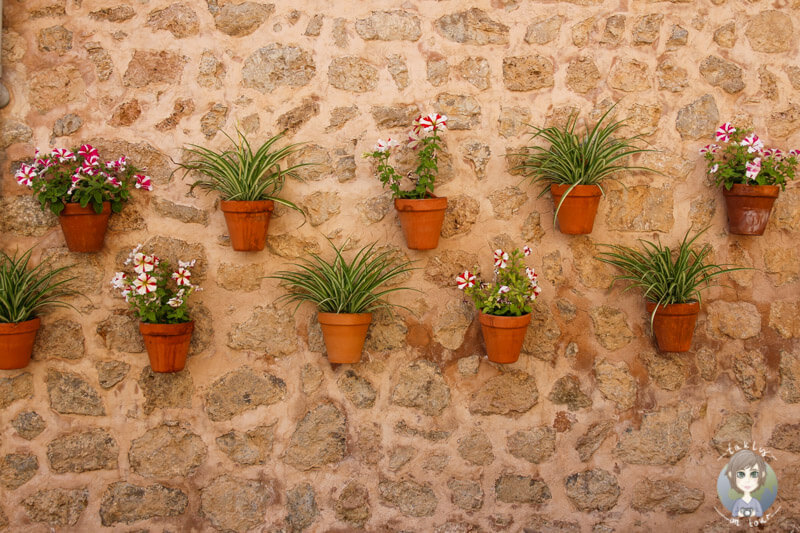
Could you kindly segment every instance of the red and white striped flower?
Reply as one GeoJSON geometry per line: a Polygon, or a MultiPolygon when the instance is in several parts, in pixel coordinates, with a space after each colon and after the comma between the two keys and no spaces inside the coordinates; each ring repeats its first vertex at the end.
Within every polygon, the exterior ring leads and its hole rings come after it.
{"type": "Polygon", "coordinates": [[[152,191],[153,189],[152,181],[150,177],[142,174],[137,174],[134,176],[136,180],[135,184],[135,188],[140,188],[148,191],[152,191]]]}
{"type": "Polygon", "coordinates": [[[139,252],[134,255],[132,262],[134,270],[137,274],[152,272],[157,264],[157,259],[153,256],[144,254],[139,252]]]}
{"type": "Polygon", "coordinates": [[[32,187],[32,181],[37,175],[35,170],[31,165],[22,164],[17,172],[16,171],[15,177],[19,185],[30,187],[32,187]]]}
{"type": "Polygon", "coordinates": [[[456,277],[456,279],[458,288],[461,290],[475,286],[476,280],[476,276],[468,270],[456,277]]]}
{"type": "Polygon", "coordinates": [[[700,154],[711,153],[717,153],[717,152],[720,148],[718,145],[714,144],[709,144],[699,150],[700,154]]]}
{"type": "Polygon", "coordinates": [[[531,255],[532,251],[532,249],[527,245],[525,245],[522,250],[524,255],[526,257],[531,255]]]}
{"type": "Polygon", "coordinates": [[[76,157],[74,153],[67,149],[61,148],[54,148],[51,153],[52,156],[58,158],[59,162],[63,163],[70,161],[75,161],[76,157]]]}
{"type": "Polygon", "coordinates": [[[494,266],[497,268],[503,269],[507,266],[507,262],[509,258],[508,253],[504,252],[500,249],[494,250],[494,266]]]}
{"type": "Polygon", "coordinates": [[[536,288],[535,286],[533,292],[534,293],[531,297],[531,300],[535,300],[536,297],[541,294],[542,290],[537,284],[536,288]]]}
{"type": "Polygon", "coordinates": [[[526,270],[526,274],[528,278],[531,282],[536,282],[538,276],[533,268],[527,267],[526,270]]]}
{"type": "Polygon", "coordinates": [[[503,285],[504,286],[500,286],[498,290],[498,295],[500,295],[508,293],[510,290],[511,289],[507,286],[503,285]]]}
{"type": "Polygon", "coordinates": [[[99,156],[98,150],[89,144],[81,145],[78,151],[78,155],[82,156],[89,165],[94,166],[98,165],[100,161],[99,156]]]}
{"type": "Polygon", "coordinates": [[[755,158],[754,160],[746,163],[746,170],[745,174],[748,179],[755,180],[760,172],[761,168],[761,158],[755,158]]]}
{"type": "Polygon", "coordinates": [[[176,297],[172,297],[174,298],[169,299],[167,303],[170,307],[176,308],[180,307],[183,303],[183,299],[176,297]]]}
{"type": "Polygon", "coordinates": [[[142,295],[151,293],[156,291],[157,287],[157,282],[155,277],[151,276],[145,272],[142,272],[133,282],[133,287],[137,294],[142,295]]]}
{"type": "Polygon", "coordinates": [[[729,123],[723,123],[716,131],[716,140],[720,142],[730,142],[730,136],[737,130],[729,123]]]}
{"type": "Polygon", "coordinates": [[[120,180],[113,176],[108,175],[107,177],[106,175],[106,181],[115,187],[119,187],[122,185],[120,181],[120,180]]]}
{"type": "Polygon", "coordinates": [[[447,129],[447,118],[445,115],[441,115],[437,113],[432,113],[418,119],[419,127],[427,133],[439,131],[443,131],[447,129]]]}
{"type": "Polygon", "coordinates": [[[399,145],[399,141],[389,138],[385,141],[381,139],[378,140],[375,147],[375,151],[379,152],[384,153],[390,150],[390,149],[399,145]]]}
{"type": "Polygon", "coordinates": [[[125,289],[129,287],[127,276],[124,272],[116,272],[114,276],[110,282],[115,289],[125,289]]]}
{"type": "Polygon", "coordinates": [[[783,153],[780,149],[776,148],[772,148],[770,149],[766,149],[762,151],[763,156],[777,159],[781,159],[783,157],[783,153]]]}
{"type": "Polygon", "coordinates": [[[719,164],[715,164],[709,169],[709,173],[712,174],[713,174],[717,172],[719,168],[719,164]]]}
{"type": "Polygon", "coordinates": [[[753,153],[761,151],[764,147],[763,143],[756,134],[753,133],[745,137],[740,143],[741,147],[742,146],[748,147],[748,153],[753,153]]]}
{"type": "Polygon", "coordinates": [[[172,273],[172,279],[175,280],[178,286],[191,286],[191,273],[188,269],[180,267],[178,270],[172,273]]]}
{"type": "Polygon", "coordinates": [[[418,133],[413,130],[408,133],[407,147],[410,149],[416,149],[420,145],[421,139],[418,134],[418,133]]]}
{"type": "Polygon", "coordinates": [[[800,150],[796,149],[794,149],[789,151],[789,155],[792,156],[796,157],[800,156],[800,150]]]}

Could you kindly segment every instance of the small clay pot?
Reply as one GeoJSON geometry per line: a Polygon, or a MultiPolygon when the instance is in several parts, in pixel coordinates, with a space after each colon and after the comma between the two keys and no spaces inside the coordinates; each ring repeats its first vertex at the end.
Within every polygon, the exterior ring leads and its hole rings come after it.
{"type": "MultiPolygon", "coordinates": [[[[699,302],[694,302],[664,305],[659,305],[653,321],[653,332],[660,350],[666,352],[685,352],[691,349],[693,334],[699,312],[699,302]]],[[[657,304],[648,300],[645,305],[649,316],[651,316],[657,304]]]]}
{"type": "Polygon", "coordinates": [[[90,204],[82,208],[79,203],[67,203],[59,216],[59,220],[68,249],[73,252],[96,252],[102,249],[111,211],[110,202],[103,202],[102,212],[98,214],[90,204]]]}
{"type": "Polygon", "coordinates": [[[329,362],[350,364],[359,363],[367,333],[372,317],[371,313],[338,313],[318,312],[318,320],[321,326],[329,362]]]}
{"type": "Polygon", "coordinates": [[[557,218],[559,228],[562,233],[574,235],[591,233],[602,193],[600,188],[596,185],[577,185],[568,193],[559,210],[558,204],[571,185],[552,184],[550,188],[554,203],[554,208],[558,209],[557,218]]]}
{"type": "Polygon", "coordinates": [[[479,317],[488,358],[492,362],[508,364],[518,360],[531,318],[531,313],[520,316],[499,316],[491,315],[480,312],[479,317]]]}
{"type": "Polygon", "coordinates": [[[40,327],[41,321],[38,317],[27,321],[16,323],[0,323],[0,370],[7,370],[20,369],[26,367],[30,361],[37,332],[40,327]]]}
{"type": "Polygon", "coordinates": [[[140,322],[139,328],[144,340],[153,372],[166,373],[182,371],[185,366],[195,322],[191,321],[186,323],[174,324],[152,324],[140,322]]]}
{"type": "Polygon", "coordinates": [[[274,200],[261,200],[259,201],[220,201],[220,207],[224,214],[229,232],[231,243],[234,250],[239,251],[262,251],[265,246],[271,213],[274,209],[274,200]]]}
{"type": "Polygon", "coordinates": [[[395,199],[394,202],[405,238],[409,249],[422,250],[434,249],[437,247],[447,205],[447,197],[433,197],[422,199],[395,199]]]}
{"type": "Polygon", "coordinates": [[[766,228],[773,205],[780,192],[780,187],[773,185],[752,185],[734,184],[730,191],[723,187],[723,194],[725,198],[729,223],[729,230],[731,234],[758,236],[763,235],[766,228]]]}

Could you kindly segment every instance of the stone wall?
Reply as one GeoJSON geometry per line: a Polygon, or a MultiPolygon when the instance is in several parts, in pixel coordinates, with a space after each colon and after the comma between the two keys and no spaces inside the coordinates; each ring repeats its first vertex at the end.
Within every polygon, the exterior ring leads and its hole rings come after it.
{"type": "Polygon", "coordinates": [[[98,531],[103,526],[120,531],[348,531],[541,531],[724,530],[714,487],[728,441],[754,440],[772,449],[782,511],[770,522],[777,532],[800,527],[800,434],[799,191],[793,186],[780,196],[764,238],[729,236],[721,194],[706,181],[698,151],[723,119],[755,127],[769,145],[798,149],[800,124],[799,2],[732,1],[485,1],[335,2],[260,3],[72,0],[11,0],[4,11],[3,67],[13,100],[2,112],[0,232],[4,250],[38,244],[37,256],[77,266],[80,311],[62,310],[45,315],[32,364],[24,371],[0,372],[0,526],[13,531],[98,531]],[[313,309],[292,310],[272,305],[280,290],[264,276],[311,251],[325,249],[325,237],[360,244],[376,241],[400,249],[420,267],[407,282],[423,292],[397,296],[413,311],[375,318],[362,364],[333,368],[326,361],[313,309]],[[631,173],[608,187],[592,236],[570,237],[553,230],[552,203],[511,172],[508,155],[526,143],[525,124],[561,124],[573,109],[595,117],[615,101],[635,132],[660,151],[638,160],[664,173],[631,173]],[[233,253],[215,196],[192,195],[174,168],[188,142],[220,147],[237,124],[256,141],[287,128],[293,141],[309,142],[299,160],[317,162],[284,192],[308,210],[308,224],[292,212],[278,212],[264,253],[233,253]],[[633,243],[642,237],[674,242],[692,225],[712,227],[703,238],[714,246],[716,260],[750,266],[707,294],[691,353],[662,355],[653,348],[640,295],[609,288],[611,272],[593,258],[597,242],[633,243]],[[15,167],[38,147],[77,145],[89,140],[108,158],[127,153],[153,176],[156,186],[113,217],[104,252],[92,256],[68,253],[59,228],[12,179],[15,167]],[[107,282],[134,244],[143,243],[167,258],[199,259],[196,275],[206,291],[196,294],[193,313],[198,322],[187,370],[175,375],[152,374],[134,321],[107,282]],[[437,251],[407,252],[389,198],[360,155],[380,136],[403,134],[413,116],[434,109],[451,118],[438,193],[449,197],[450,207],[437,251]],[[454,287],[455,274],[478,263],[488,273],[492,248],[531,243],[543,288],[520,362],[505,368],[486,362],[473,306],[454,287]]]}

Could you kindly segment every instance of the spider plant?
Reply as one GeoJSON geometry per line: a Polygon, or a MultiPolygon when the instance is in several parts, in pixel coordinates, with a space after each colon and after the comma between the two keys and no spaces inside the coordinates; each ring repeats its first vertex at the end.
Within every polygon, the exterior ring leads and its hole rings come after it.
{"type": "Polygon", "coordinates": [[[709,243],[699,248],[694,246],[695,241],[709,228],[705,227],[690,238],[691,229],[686,233],[677,249],[673,251],[669,246],[662,245],[660,241],[654,242],[640,239],[640,250],[621,245],[599,244],[610,251],[598,254],[597,259],[620,269],[624,274],[615,276],[613,284],[620,280],[631,282],[622,292],[635,288],[641,288],[646,299],[656,304],[651,317],[651,327],[658,308],[671,304],[688,303],[694,301],[702,303],[701,292],[711,286],[714,279],[723,274],[744,269],[743,267],[713,264],[707,260],[713,249],[709,243]]]}
{"type": "Polygon", "coordinates": [[[281,162],[290,155],[298,151],[302,143],[290,144],[281,148],[275,148],[276,143],[284,136],[282,132],[268,139],[254,152],[244,133],[237,129],[237,140],[223,132],[235,148],[219,152],[193,144],[186,150],[193,156],[187,161],[178,165],[185,170],[184,176],[191,171],[196,171],[203,176],[190,185],[192,190],[197,187],[210,191],[218,191],[224,200],[235,201],[248,201],[271,200],[303,213],[301,209],[293,203],[278,196],[283,188],[287,177],[297,178],[296,170],[311,163],[302,163],[281,168],[281,162]]]}
{"type": "Polygon", "coordinates": [[[0,323],[19,323],[33,319],[42,308],[47,306],[62,307],[73,307],[60,299],[74,293],[65,287],[73,278],[64,278],[60,275],[71,267],[50,268],[45,262],[33,267],[29,266],[32,248],[19,255],[16,251],[12,257],[0,250],[0,323]]]}
{"type": "Polygon", "coordinates": [[[304,259],[294,264],[296,271],[280,271],[269,277],[281,280],[283,286],[289,291],[276,301],[297,302],[297,306],[306,301],[316,304],[320,312],[335,313],[367,313],[382,309],[390,309],[397,306],[386,301],[385,296],[400,290],[412,290],[407,287],[387,287],[388,283],[400,276],[414,270],[411,261],[397,259],[394,251],[378,251],[375,243],[361,248],[348,263],[342,253],[347,241],[338,247],[329,241],[335,255],[332,262],[312,253],[310,259],[304,259]]]}
{"type": "Polygon", "coordinates": [[[514,169],[523,171],[533,185],[540,184],[544,185],[539,197],[548,192],[550,184],[569,185],[555,209],[554,220],[568,195],[577,185],[597,185],[603,195],[606,195],[601,183],[607,179],[619,181],[615,174],[624,170],[653,170],[646,167],[625,165],[622,160],[635,154],[654,150],[636,147],[635,142],[641,140],[641,135],[617,137],[620,129],[624,127],[627,119],[604,122],[616,105],[608,109],[591,129],[586,123],[583,135],[577,133],[578,113],[572,113],[563,127],[554,126],[543,128],[532,126],[532,141],[540,137],[550,145],[546,148],[538,145],[526,147],[522,163],[514,169]]]}

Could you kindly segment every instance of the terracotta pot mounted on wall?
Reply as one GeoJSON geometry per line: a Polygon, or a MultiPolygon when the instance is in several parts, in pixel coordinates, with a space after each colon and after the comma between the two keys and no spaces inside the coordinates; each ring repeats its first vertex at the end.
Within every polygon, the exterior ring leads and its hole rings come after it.
{"type": "Polygon", "coordinates": [[[259,251],[264,250],[271,213],[274,209],[274,200],[261,200],[259,201],[221,201],[220,205],[225,217],[233,249],[237,251],[259,251]]]}
{"type": "Polygon", "coordinates": [[[195,322],[191,321],[186,323],[174,324],[156,324],[140,323],[139,328],[144,340],[153,372],[167,373],[181,371],[185,366],[195,322]]]}
{"type": "Polygon", "coordinates": [[[26,367],[30,361],[36,335],[42,321],[38,317],[30,320],[18,323],[0,323],[0,370],[7,370],[20,369],[26,367]]]}
{"type": "Polygon", "coordinates": [[[516,362],[520,354],[531,318],[531,313],[520,316],[499,316],[491,315],[479,312],[479,320],[486,347],[488,359],[493,362],[506,364],[516,362]]]}
{"type": "Polygon", "coordinates": [[[328,359],[332,363],[348,364],[359,363],[367,333],[372,317],[371,313],[336,313],[318,312],[318,320],[322,329],[328,359]]]}
{"type": "MultiPolygon", "coordinates": [[[[569,235],[587,234],[591,233],[602,193],[598,185],[577,185],[569,193],[557,213],[558,225],[561,232],[569,235]]],[[[571,185],[564,185],[552,184],[550,188],[556,210],[562,198],[571,185]]]]}
{"type": "Polygon", "coordinates": [[[96,252],[102,249],[111,211],[110,202],[103,202],[103,211],[99,214],[89,205],[82,207],[77,203],[67,203],[59,216],[59,221],[69,250],[73,252],[96,252]]]}
{"type": "Polygon", "coordinates": [[[395,199],[394,202],[406,240],[409,249],[422,250],[436,249],[447,206],[447,197],[433,197],[424,199],[395,199]]]}
{"type": "Polygon", "coordinates": [[[734,184],[729,192],[723,186],[723,194],[726,200],[730,234],[759,236],[763,234],[767,225],[772,207],[780,191],[779,186],[769,185],[752,185],[734,184]]]}
{"type": "MultiPolygon", "coordinates": [[[[653,321],[653,330],[659,349],[665,352],[685,352],[691,349],[693,334],[699,312],[699,301],[686,303],[665,305],[659,306],[653,321]]],[[[653,311],[656,307],[656,303],[648,301],[646,305],[648,315],[652,315],[653,311]]]]}

